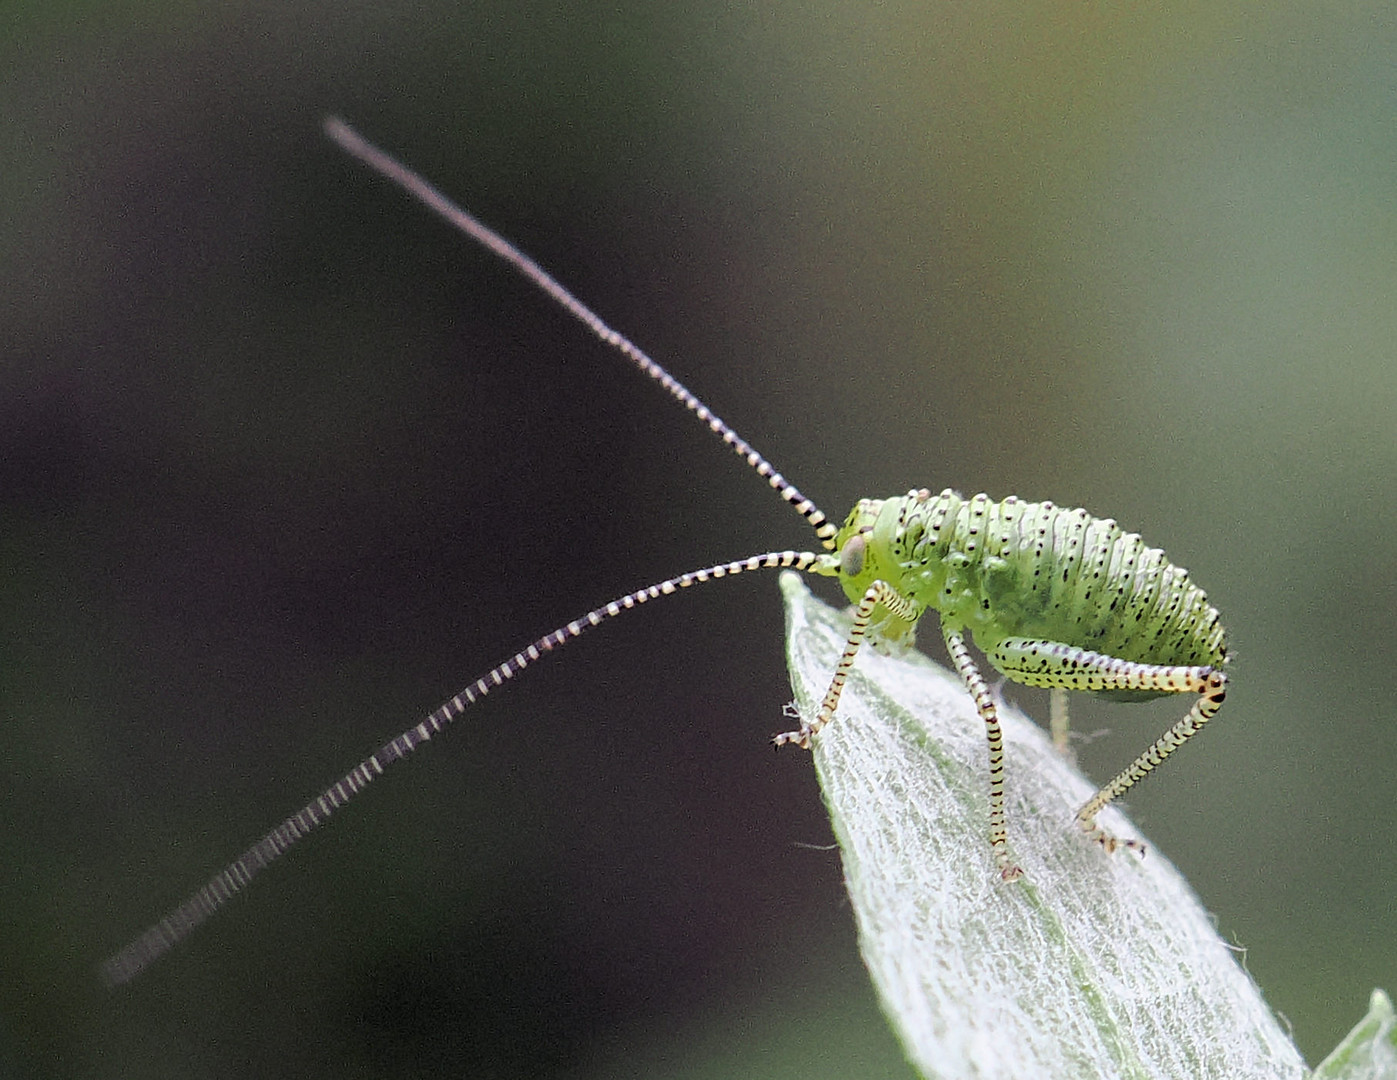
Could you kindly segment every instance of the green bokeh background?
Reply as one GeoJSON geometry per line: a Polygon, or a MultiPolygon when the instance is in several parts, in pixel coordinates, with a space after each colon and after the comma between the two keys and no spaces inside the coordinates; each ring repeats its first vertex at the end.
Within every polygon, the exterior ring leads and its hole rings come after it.
{"type": "MultiPolygon", "coordinates": [[[[799,521],[700,428],[528,289],[324,142],[320,117],[339,112],[512,236],[704,397],[835,517],[857,498],[943,485],[1084,505],[1140,531],[1192,571],[1224,614],[1236,649],[1235,688],[1219,721],[1130,800],[1135,819],[1190,878],[1313,1063],[1361,1016],[1371,986],[1397,984],[1393,615],[1397,592],[1397,18],[1389,4],[1010,5],[874,4],[65,4],[9,1],[0,10],[0,690],[6,748],[0,768],[0,1074],[48,1076],[905,1077],[866,984],[809,761],[763,750],[786,697],[776,582],[755,575],[654,606],[570,647],[385,781],[135,986],[111,995],[94,981],[98,961],[361,756],[524,643],[614,595],[687,568],[809,540],[799,521]]],[[[1104,779],[1175,717],[1176,707],[1080,707],[1083,766],[1104,779]]]]}

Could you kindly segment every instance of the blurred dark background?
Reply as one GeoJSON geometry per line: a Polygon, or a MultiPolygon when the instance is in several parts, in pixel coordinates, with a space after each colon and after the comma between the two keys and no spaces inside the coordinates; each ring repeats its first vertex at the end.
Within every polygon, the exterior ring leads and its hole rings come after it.
{"type": "MultiPolygon", "coordinates": [[[[809,759],[765,748],[787,696],[775,578],[757,575],[684,594],[593,633],[532,672],[383,782],[134,986],[113,995],[96,984],[95,964],[348,766],[524,643],[617,594],[688,568],[810,540],[800,521],[696,423],[517,279],[326,142],[321,116],[338,112],[519,242],[730,420],[835,518],[857,498],[944,485],[1083,505],[1141,531],[1194,573],[1224,614],[1236,649],[1235,689],[1220,720],[1130,800],[1135,819],[1191,880],[1313,1063],[1360,1017],[1372,985],[1397,985],[1393,628],[1397,586],[1397,123],[1397,20],[1389,4],[1040,5],[654,4],[68,4],[9,0],[0,48],[0,692],[6,746],[0,771],[0,1074],[46,1076],[905,1077],[867,986],[809,759]]],[[[1104,779],[1177,716],[1177,708],[1079,707],[1084,768],[1104,779]]]]}

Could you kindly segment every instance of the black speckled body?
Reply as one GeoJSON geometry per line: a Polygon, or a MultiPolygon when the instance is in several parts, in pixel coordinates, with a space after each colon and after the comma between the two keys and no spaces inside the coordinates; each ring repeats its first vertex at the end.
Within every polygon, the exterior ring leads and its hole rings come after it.
{"type": "Polygon", "coordinates": [[[1170,694],[1196,694],[1191,710],[1084,804],[1075,817],[1079,828],[1109,851],[1121,845],[1144,850],[1137,840],[1119,841],[1096,823],[1098,812],[1150,773],[1217,714],[1226,696],[1228,648],[1218,614],[1184,570],[1109,519],[1048,503],[976,495],[968,499],[949,489],[935,496],[923,488],[895,498],[859,501],[834,538],[835,554],[817,557],[810,572],[837,577],[854,605],[850,638],[818,713],[797,731],[780,734],[775,741],[805,745],[831,720],[861,644],[867,636],[890,643],[909,643],[924,612],[936,609],[949,653],[985,724],[989,746],[990,841],[1003,880],[1016,880],[1023,871],[1009,858],[1004,793],[1004,748],[996,701],[966,643],[972,638],[992,666],[1009,680],[1052,690],[1051,725],[1055,746],[1069,754],[1066,692],[1078,691],[1130,701],[1170,694]]]}
{"type": "MultiPolygon", "coordinates": [[[[835,539],[841,551],[854,535],[865,537],[864,558],[857,574],[839,574],[849,598],[859,600],[872,580],[883,579],[922,608],[936,609],[944,623],[967,630],[993,663],[996,645],[1010,637],[1051,641],[1142,664],[1222,667],[1227,661],[1226,637],[1218,613],[1182,567],[1174,566],[1160,549],[1147,546],[1138,534],[1126,532],[1113,520],[1046,502],[1031,502],[1012,497],[997,502],[982,494],[966,498],[949,489],[934,496],[924,490],[889,499],[860,501],[835,539]]],[[[1163,692],[1112,690],[1107,696],[1126,699],[1151,697],[1163,692]]]]}

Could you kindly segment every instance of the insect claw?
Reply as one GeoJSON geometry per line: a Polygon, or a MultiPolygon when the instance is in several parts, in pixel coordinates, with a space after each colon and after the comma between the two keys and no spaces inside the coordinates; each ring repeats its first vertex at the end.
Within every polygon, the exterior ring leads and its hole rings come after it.
{"type": "Polygon", "coordinates": [[[1147,846],[1141,841],[1129,838],[1119,839],[1097,826],[1089,826],[1079,821],[1086,832],[1089,839],[1101,846],[1106,853],[1113,854],[1118,848],[1124,848],[1136,852],[1143,858],[1147,851],[1147,846]]]}
{"type": "Polygon", "coordinates": [[[813,733],[809,725],[803,724],[800,729],[779,734],[773,737],[771,741],[773,746],[777,748],[789,743],[793,743],[804,749],[810,749],[810,738],[813,733]]]}
{"type": "Polygon", "coordinates": [[[811,745],[811,737],[818,728],[813,724],[805,720],[796,702],[792,701],[783,705],[783,715],[788,719],[799,722],[799,726],[796,730],[784,732],[773,737],[771,741],[776,748],[789,743],[794,743],[804,749],[809,750],[811,745]]]}

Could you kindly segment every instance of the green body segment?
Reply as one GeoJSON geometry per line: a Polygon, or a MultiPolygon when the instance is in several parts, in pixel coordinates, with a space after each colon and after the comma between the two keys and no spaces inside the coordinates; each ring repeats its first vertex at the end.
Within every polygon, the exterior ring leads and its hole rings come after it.
{"type": "Polygon", "coordinates": [[[935,496],[923,488],[895,498],[859,501],[834,538],[835,553],[814,558],[809,571],[838,578],[853,604],[849,640],[816,715],[774,741],[805,746],[833,717],[861,644],[868,637],[895,644],[911,644],[918,621],[929,608],[938,612],[946,648],[986,727],[989,750],[989,838],[1003,880],[1016,880],[1023,872],[1010,858],[1006,825],[1004,744],[994,695],[966,644],[972,638],[991,665],[1010,681],[1051,689],[1054,743],[1068,753],[1067,691],[1078,691],[1130,701],[1170,694],[1196,694],[1191,710],[1088,801],[1075,815],[1079,828],[1110,852],[1121,845],[1144,851],[1137,840],[1119,840],[1096,823],[1099,812],[1149,774],[1216,715],[1226,696],[1227,646],[1218,614],[1183,569],[1114,522],[1079,510],[1011,497],[997,502],[982,494],[967,499],[948,489],[935,496]]]}
{"type": "MultiPolygon", "coordinates": [[[[1005,671],[997,661],[1000,646],[1012,638],[1048,641],[1140,664],[1221,668],[1227,661],[1226,637],[1217,612],[1185,570],[1110,519],[1046,502],[1031,502],[1012,497],[997,502],[982,494],[966,498],[949,489],[935,496],[924,490],[888,499],[859,501],[835,539],[841,555],[838,572],[845,593],[857,604],[873,581],[884,580],[923,611],[933,608],[950,630],[968,630],[978,647],[1001,673],[1022,682],[1021,671],[1005,671]],[[856,537],[862,538],[860,559],[844,555],[856,537]]],[[[906,640],[913,624],[875,611],[871,627],[887,639],[906,640]]],[[[1100,692],[1117,699],[1138,700],[1170,692],[1114,689],[1100,692]]]]}

